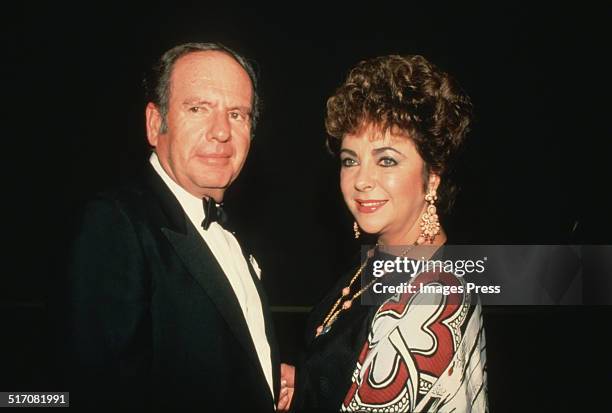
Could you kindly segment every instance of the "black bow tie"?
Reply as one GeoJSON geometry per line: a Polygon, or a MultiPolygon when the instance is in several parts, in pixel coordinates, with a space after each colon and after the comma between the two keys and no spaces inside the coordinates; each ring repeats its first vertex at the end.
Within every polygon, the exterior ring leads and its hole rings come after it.
{"type": "Polygon", "coordinates": [[[222,225],[227,222],[227,215],[223,209],[221,204],[217,204],[213,199],[209,199],[203,198],[203,206],[205,214],[205,217],[201,224],[204,230],[207,230],[212,222],[217,222],[222,225]]]}

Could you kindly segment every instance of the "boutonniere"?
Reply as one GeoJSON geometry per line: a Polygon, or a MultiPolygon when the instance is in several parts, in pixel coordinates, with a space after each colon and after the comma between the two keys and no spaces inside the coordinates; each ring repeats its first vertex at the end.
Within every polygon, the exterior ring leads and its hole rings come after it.
{"type": "Polygon", "coordinates": [[[261,279],[261,270],[256,260],[253,255],[249,254],[249,261],[252,267],[259,279],[261,279]]]}

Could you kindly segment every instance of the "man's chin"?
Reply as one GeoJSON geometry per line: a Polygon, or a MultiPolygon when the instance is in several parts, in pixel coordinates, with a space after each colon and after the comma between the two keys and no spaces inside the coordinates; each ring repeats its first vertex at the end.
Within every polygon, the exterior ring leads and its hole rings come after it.
{"type": "Polygon", "coordinates": [[[232,181],[228,181],[224,182],[206,182],[199,185],[201,192],[205,194],[205,196],[213,198],[216,202],[220,202],[223,200],[224,194],[227,189],[230,185],[232,181]]]}
{"type": "Polygon", "coordinates": [[[203,177],[195,182],[197,186],[203,189],[216,190],[225,190],[229,187],[232,182],[231,176],[220,176],[216,177],[211,175],[203,177]]]}

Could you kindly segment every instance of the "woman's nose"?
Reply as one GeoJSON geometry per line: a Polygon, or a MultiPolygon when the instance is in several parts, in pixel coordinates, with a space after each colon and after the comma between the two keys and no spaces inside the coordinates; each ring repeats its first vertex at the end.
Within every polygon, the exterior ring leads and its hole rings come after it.
{"type": "Polygon", "coordinates": [[[376,178],[373,171],[366,165],[360,166],[356,177],[355,184],[355,189],[361,192],[372,190],[375,186],[376,178]]]}

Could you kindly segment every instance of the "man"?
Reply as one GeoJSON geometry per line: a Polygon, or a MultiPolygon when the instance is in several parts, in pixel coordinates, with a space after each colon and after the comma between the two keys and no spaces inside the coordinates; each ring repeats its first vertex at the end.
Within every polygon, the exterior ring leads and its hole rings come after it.
{"type": "Polygon", "coordinates": [[[236,238],[214,219],[222,212],[217,210],[226,190],[240,173],[248,153],[257,116],[256,78],[252,68],[241,56],[221,45],[191,43],[175,47],[164,54],[147,83],[151,97],[146,109],[147,138],[154,151],[141,179],[133,185],[100,195],[86,208],[71,256],[70,275],[70,311],[71,331],[68,337],[76,370],[72,372],[73,400],[98,406],[102,403],[167,408],[185,407],[202,411],[273,411],[278,388],[278,360],[271,319],[259,279],[259,268],[246,259],[236,238]]]}

